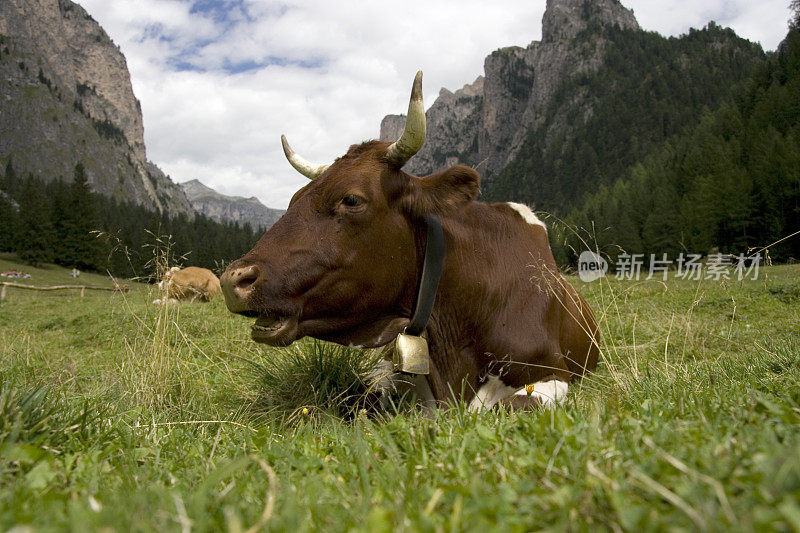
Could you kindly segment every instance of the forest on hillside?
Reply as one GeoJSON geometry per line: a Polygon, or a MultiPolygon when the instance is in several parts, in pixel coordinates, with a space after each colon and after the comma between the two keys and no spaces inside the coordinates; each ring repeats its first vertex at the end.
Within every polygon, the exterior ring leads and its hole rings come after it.
{"type": "Polygon", "coordinates": [[[604,53],[600,66],[596,71],[584,70],[567,79],[559,86],[538,123],[529,130],[523,144],[499,175],[485,184],[484,196],[488,199],[513,199],[562,216],[582,201],[582,195],[612,183],[630,167],[658,148],[660,144],[692,127],[704,112],[717,107],[730,96],[736,86],[751,76],[766,57],[760,46],[737,36],[732,30],[711,22],[701,30],[691,29],[687,35],[667,38],[657,33],[592,23],[576,37],[576,47],[601,42],[604,53]]]}
{"type": "Polygon", "coordinates": [[[22,177],[10,161],[0,176],[0,251],[15,252],[21,260],[33,265],[49,262],[80,269],[111,273],[116,276],[151,280],[156,273],[156,260],[172,265],[201,266],[219,272],[226,263],[241,256],[251,248],[259,236],[248,224],[219,223],[199,213],[190,219],[187,215],[169,216],[130,202],[121,202],[92,192],[82,163],[76,164],[72,182],[57,180],[47,182],[30,174],[22,177]]]}
{"type": "Polygon", "coordinates": [[[754,74],[715,110],[706,110],[699,122],[682,134],[670,137],[655,151],[620,174],[619,178],[586,197],[565,216],[566,228],[558,227],[551,234],[554,251],[562,263],[574,263],[577,254],[588,247],[597,249],[613,262],[622,253],[675,257],[683,251],[705,254],[715,251],[728,254],[754,253],[760,250],[776,262],[800,259],[800,95],[800,3],[794,1],[795,15],[785,40],[754,74]]]}

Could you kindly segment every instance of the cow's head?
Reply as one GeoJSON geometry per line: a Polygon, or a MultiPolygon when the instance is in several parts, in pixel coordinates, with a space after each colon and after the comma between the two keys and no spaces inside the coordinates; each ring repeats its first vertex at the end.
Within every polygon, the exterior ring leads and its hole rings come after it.
{"type": "Polygon", "coordinates": [[[285,154],[293,166],[312,181],[294,195],[285,214],[264,234],[251,251],[231,264],[221,278],[226,303],[230,311],[257,318],[251,333],[255,341],[276,345],[286,345],[303,336],[311,336],[344,344],[379,346],[392,340],[409,322],[420,267],[424,216],[430,212],[444,216],[476,198],[479,192],[480,176],[472,169],[461,165],[421,178],[412,176],[400,170],[404,163],[422,147],[425,137],[425,122],[420,71],[414,80],[405,131],[395,143],[373,141],[351,146],[348,152],[330,165],[314,165],[297,155],[282,137],[285,154]]]}

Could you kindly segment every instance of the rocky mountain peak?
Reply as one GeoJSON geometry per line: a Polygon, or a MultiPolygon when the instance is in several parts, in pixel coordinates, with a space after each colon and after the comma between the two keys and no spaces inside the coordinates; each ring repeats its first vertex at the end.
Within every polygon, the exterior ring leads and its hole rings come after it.
{"type": "Polygon", "coordinates": [[[224,195],[205,185],[196,179],[179,184],[186,196],[195,210],[215,220],[222,222],[231,222],[248,223],[254,228],[268,229],[285,211],[266,207],[255,197],[246,198],[238,196],[230,196],[224,195]]]}
{"type": "MultiPolygon", "coordinates": [[[[419,174],[432,172],[436,168],[461,162],[476,165],[477,161],[463,159],[463,154],[474,152],[475,135],[480,125],[484,90],[484,76],[479,76],[472,84],[468,84],[455,92],[442,88],[433,108],[426,113],[428,123],[426,141],[421,153],[414,157],[409,163],[408,170],[419,174]],[[447,148],[434,151],[426,146],[447,148]],[[457,122],[458,126],[454,131],[449,125],[457,122]]],[[[392,142],[399,138],[405,127],[405,115],[388,115],[381,122],[379,138],[383,141],[392,142]]]]}
{"type": "MultiPolygon", "coordinates": [[[[454,93],[444,88],[426,113],[428,122],[426,143],[418,154],[408,162],[405,168],[412,173],[423,175],[457,163],[473,166],[483,175],[485,184],[490,182],[519,150],[529,129],[541,123],[559,86],[572,76],[595,72],[602,63],[604,55],[604,39],[600,34],[581,39],[575,38],[583,31],[595,25],[637,30],[639,26],[631,11],[622,6],[618,0],[548,0],[542,23],[542,40],[532,42],[525,47],[515,46],[498,49],[485,58],[484,75],[454,93]]],[[[380,140],[395,140],[402,130],[405,116],[389,114],[381,123],[380,140]]]]}
{"type": "Polygon", "coordinates": [[[13,159],[15,168],[46,180],[71,179],[76,162],[83,164],[93,190],[101,194],[147,206],[157,210],[192,215],[193,211],[182,190],[146,158],[141,107],[134,94],[125,57],[103,29],[81,6],[70,0],[0,0],[0,101],[3,107],[0,117],[0,160],[13,159]]]}
{"type": "Polygon", "coordinates": [[[205,196],[214,196],[219,194],[213,189],[205,185],[197,179],[193,179],[180,184],[190,201],[205,196]]]}
{"type": "Polygon", "coordinates": [[[580,32],[586,28],[589,22],[596,22],[609,25],[616,25],[623,29],[640,29],[632,11],[622,6],[618,0],[548,0],[546,9],[542,21],[542,42],[550,42],[574,39],[580,32]]]}

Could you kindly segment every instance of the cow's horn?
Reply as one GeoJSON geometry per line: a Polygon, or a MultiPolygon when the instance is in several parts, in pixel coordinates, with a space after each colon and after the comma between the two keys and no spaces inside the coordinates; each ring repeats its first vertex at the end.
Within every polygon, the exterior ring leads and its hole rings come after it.
{"type": "Polygon", "coordinates": [[[288,143],[285,135],[281,135],[281,140],[284,152],[287,159],[294,168],[300,173],[312,180],[322,174],[330,165],[320,165],[311,163],[295,153],[288,143]]]}
{"type": "Polygon", "coordinates": [[[413,84],[405,127],[404,131],[400,138],[387,148],[387,157],[393,163],[401,166],[420,150],[425,142],[426,130],[426,118],[423,104],[422,87],[422,71],[418,71],[413,84]]]}

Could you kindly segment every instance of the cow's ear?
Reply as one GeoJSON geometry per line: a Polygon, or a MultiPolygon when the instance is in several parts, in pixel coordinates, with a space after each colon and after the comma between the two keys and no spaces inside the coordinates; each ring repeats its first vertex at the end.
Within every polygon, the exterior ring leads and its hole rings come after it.
{"type": "Polygon", "coordinates": [[[403,208],[413,216],[421,217],[429,213],[435,213],[444,214],[450,211],[458,209],[477,198],[480,192],[480,176],[473,168],[463,165],[455,165],[443,171],[419,178],[411,177],[400,200],[403,208]]]}

